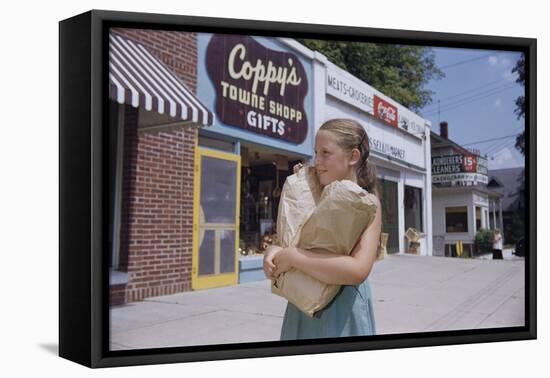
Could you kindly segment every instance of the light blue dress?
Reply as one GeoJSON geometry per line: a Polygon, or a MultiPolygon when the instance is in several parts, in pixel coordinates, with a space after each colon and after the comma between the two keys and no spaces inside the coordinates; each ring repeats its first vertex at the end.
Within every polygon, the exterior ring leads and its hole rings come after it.
{"type": "Polygon", "coordinates": [[[281,340],[288,340],[322,338],[353,336],[375,335],[375,324],[372,297],[368,278],[359,285],[343,285],[333,301],[322,310],[316,313],[314,318],[310,318],[289,302],[285,312],[281,333],[281,340]]]}

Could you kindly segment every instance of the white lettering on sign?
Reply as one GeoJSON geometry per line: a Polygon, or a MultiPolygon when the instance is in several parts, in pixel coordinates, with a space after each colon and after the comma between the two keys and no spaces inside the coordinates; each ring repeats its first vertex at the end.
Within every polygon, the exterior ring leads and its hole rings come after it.
{"type": "Polygon", "coordinates": [[[345,102],[353,105],[370,114],[374,114],[374,90],[363,83],[358,82],[356,86],[354,82],[342,76],[331,70],[328,70],[326,77],[327,81],[326,86],[327,93],[345,102]]]}
{"type": "Polygon", "coordinates": [[[302,112],[295,109],[286,105],[280,103],[270,99],[269,104],[269,112],[277,116],[299,123],[302,119],[302,112]]]}
{"type": "Polygon", "coordinates": [[[449,165],[433,165],[432,168],[432,175],[438,175],[452,173],[458,173],[462,172],[461,166],[456,164],[453,164],[449,165]]]}
{"type": "Polygon", "coordinates": [[[255,66],[245,58],[246,54],[246,48],[241,42],[233,47],[229,55],[228,70],[231,78],[237,80],[242,78],[247,81],[252,80],[252,92],[257,93],[258,85],[263,83],[263,94],[268,95],[270,85],[276,83],[280,85],[280,95],[284,96],[286,85],[297,86],[301,83],[301,78],[299,78],[296,72],[296,67],[293,66],[293,61],[290,57],[288,60],[289,67],[276,67],[272,61],[268,61],[266,66],[261,59],[257,59],[255,66]],[[235,61],[237,57],[242,63],[240,70],[237,71],[235,67],[235,61]]]}
{"type": "Polygon", "coordinates": [[[221,81],[222,91],[222,96],[238,102],[261,110],[265,110],[265,97],[257,95],[239,87],[230,84],[224,81],[221,81]]]}
{"type": "Polygon", "coordinates": [[[475,173],[456,173],[454,174],[432,175],[432,183],[446,183],[466,185],[478,183],[482,183],[487,184],[488,180],[487,176],[482,175],[475,173]]]}
{"type": "Polygon", "coordinates": [[[252,110],[247,113],[247,122],[249,126],[255,128],[263,130],[271,130],[272,134],[284,135],[285,129],[285,125],[284,121],[278,119],[264,114],[260,114],[252,110]]]}
{"type": "Polygon", "coordinates": [[[405,150],[381,141],[373,138],[369,138],[369,146],[372,150],[404,160],[405,160],[405,150]]]}
{"type": "Polygon", "coordinates": [[[443,165],[458,164],[462,164],[463,160],[462,161],[463,157],[462,155],[447,155],[449,156],[437,157],[433,157],[432,160],[432,165],[443,165]]]}
{"type": "Polygon", "coordinates": [[[270,114],[297,123],[301,122],[303,118],[303,113],[290,106],[283,104],[273,100],[269,100],[267,108],[266,105],[266,97],[253,93],[247,90],[228,83],[224,81],[221,81],[222,95],[224,98],[228,98],[234,101],[263,111],[268,110],[270,114]]]}
{"type": "Polygon", "coordinates": [[[377,109],[380,118],[384,119],[389,122],[395,122],[397,118],[396,110],[390,106],[385,106],[384,103],[380,102],[377,109]]]}
{"type": "Polygon", "coordinates": [[[366,93],[339,79],[333,75],[327,74],[327,84],[329,88],[339,92],[350,99],[354,100],[372,110],[373,106],[373,96],[366,93]]]}

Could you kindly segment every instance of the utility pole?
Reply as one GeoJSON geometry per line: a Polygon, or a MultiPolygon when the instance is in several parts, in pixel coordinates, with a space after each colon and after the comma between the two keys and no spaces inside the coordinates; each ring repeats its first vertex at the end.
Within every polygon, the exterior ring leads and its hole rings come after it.
{"type": "Polygon", "coordinates": [[[438,99],[438,124],[441,124],[440,109],[440,99],[438,99]]]}

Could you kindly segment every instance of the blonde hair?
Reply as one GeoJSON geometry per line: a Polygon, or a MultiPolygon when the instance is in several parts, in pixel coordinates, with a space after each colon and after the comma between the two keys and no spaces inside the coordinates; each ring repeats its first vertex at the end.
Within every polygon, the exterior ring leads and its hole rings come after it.
{"type": "Polygon", "coordinates": [[[376,168],[373,163],[369,161],[370,150],[369,145],[369,138],[366,131],[357,121],[350,119],[331,119],[322,124],[319,130],[331,132],[336,138],[337,145],[345,151],[349,153],[356,147],[360,152],[360,158],[356,170],[357,181],[358,185],[365,189],[369,192],[374,194],[379,198],[378,182],[376,174],[376,168]]]}

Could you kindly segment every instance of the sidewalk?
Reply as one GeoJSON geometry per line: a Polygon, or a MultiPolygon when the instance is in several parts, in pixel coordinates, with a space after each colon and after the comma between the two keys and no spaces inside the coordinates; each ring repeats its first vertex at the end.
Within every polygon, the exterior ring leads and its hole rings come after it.
{"type": "MultiPolygon", "coordinates": [[[[404,255],[391,255],[376,263],[369,278],[374,298],[377,334],[520,326],[524,324],[524,259],[506,254],[505,260],[469,259],[404,255]]],[[[287,300],[270,293],[270,281],[264,280],[235,286],[150,298],[144,301],[111,308],[111,350],[213,344],[270,341],[278,340],[287,300]]]]}

